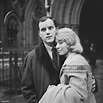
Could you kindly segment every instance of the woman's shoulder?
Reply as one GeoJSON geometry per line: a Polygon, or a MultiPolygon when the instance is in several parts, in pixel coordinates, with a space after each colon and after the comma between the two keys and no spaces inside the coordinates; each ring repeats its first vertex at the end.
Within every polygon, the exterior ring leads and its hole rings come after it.
{"type": "Polygon", "coordinates": [[[66,61],[62,68],[63,69],[67,70],[72,69],[71,71],[73,72],[75,70],[81,70],[79,71],[83,70],[82,72],[86,72],[84,70],[88,70],[86,69],[89,68],[88,71],[90,68],[90,67],[86,59],[80,54],[74,54],[76,55],[72,56],[72,58],[66,61]]]}
{"type": "Polygon", "coordinates": [[[73,54],[75,55],[71,56],[71,58],[68,57],[64,63],[64,65],[89,65],[86,59],[80,54],[73,54]]]}
{"type": "Polygon", "coordinates": [[[73,60],[78,63],[78,62],[84,65],[85,63],[85,65],[89,65],[88,62],[85,57],[80,54],[76,54],[72,59],[73,60]]]}

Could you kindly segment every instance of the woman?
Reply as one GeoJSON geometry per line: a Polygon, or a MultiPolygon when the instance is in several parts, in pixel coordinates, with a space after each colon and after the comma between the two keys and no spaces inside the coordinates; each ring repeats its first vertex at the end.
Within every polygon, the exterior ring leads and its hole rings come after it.
{"type": "Polygon", "coordinates": [[[65,60],[60,72],[60,84],[59,84],[56,86],[49,86],[47,92],[44,94],[39,103],[96,103],[96,101],[94,95],[91,91],[93,82],[92,80],[92,76],[91,69],[88,63],[84,57],[80,54],[83,52],[83,49],[80,43],[79,37],[78,37],[74,31],[68,28],[63,28],[59,29],[56,36],[56,40],[57,44],[56,48],[59,54],[60,55],[64,55],[66,59],[67,60],[65,60]]]}

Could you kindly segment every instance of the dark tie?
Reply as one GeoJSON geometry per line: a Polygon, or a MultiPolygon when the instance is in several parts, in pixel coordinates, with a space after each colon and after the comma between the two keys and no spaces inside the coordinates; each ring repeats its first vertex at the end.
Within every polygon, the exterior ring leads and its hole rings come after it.
{"type": "Polygon", "coordinates": [[[53,61],[57,69],[58,67],[59,69],[59,65],[58,58],[59,60],[56,48],[52,48],[52,55],[53,61]]]}

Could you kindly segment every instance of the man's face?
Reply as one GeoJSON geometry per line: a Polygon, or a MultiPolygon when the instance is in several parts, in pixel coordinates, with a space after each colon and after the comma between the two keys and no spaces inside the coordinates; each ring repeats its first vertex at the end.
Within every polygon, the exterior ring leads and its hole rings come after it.
{"type": "Polygon", "coordinates": [[[52,20],[48,18],[46,21],[42,22],[39,23],[39,34],[42,39],[45,43],[52,43],[54,41],[56,33],[56,28],[54,24],[53,20],[52,20]]]}

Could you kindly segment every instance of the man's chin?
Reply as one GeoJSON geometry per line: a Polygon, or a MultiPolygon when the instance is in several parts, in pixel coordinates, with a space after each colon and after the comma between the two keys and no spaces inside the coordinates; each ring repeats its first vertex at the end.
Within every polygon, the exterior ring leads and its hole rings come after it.
{"type": "Polygon", "coordinates": [[[65,55],[64,54],[59,52],[58,54],[61,56],[65,55]]]}
{"type": "Polygon", "coordinates": [[[47,40],[47,43],[51,43],[55,41],[53,40],[52,38],[51,40],[47,40]]]}
{"type": "Polygon", "coordinates": [[[63,55],[62,54],[58,52],[59,55],[63,55]]]}

